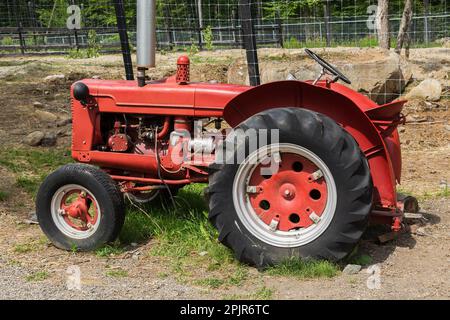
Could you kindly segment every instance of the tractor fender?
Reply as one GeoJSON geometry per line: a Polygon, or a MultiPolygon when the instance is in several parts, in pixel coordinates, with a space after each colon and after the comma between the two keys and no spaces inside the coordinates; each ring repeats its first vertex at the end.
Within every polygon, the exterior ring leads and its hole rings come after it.
{"type": "MultiPolygon", "coordinates": [[[[251,116],[267,109],[285,107],[300,107],[321,113],[331,118],[339,124],[354,137],[368,160],[374,185],[374,205],[395,211],[396,203],[395,176],[391,160],[385,142],[376,128],[364,111],[368,106],[360,106],[356,103],[357,99],[351,99],[347,96],[323,86],[319,86],[299,81],[280,81],[265,84],[255,87],[238,95],[228,102],[224,109],[224,118],[230,126],[234,127],[251,116]]],[[[360,94],[353,92],[355,96],[360,94]]]]}

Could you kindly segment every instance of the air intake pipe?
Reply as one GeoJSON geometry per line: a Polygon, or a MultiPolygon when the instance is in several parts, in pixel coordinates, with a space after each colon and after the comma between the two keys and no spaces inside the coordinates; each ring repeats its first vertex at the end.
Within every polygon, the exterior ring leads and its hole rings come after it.
{"type": "Polygon", "coordinates": [[[145,86],[145,73],[148,68],[155,67],[156,36],[156,0],[137,0],[137,53],[137,74],[138,86],[142,87],[145,86]]]}

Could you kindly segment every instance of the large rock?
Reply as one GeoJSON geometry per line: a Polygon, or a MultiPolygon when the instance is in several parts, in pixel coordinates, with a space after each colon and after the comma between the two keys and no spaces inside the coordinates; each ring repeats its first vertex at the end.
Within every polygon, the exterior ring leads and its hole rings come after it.
{"type": "MultiPolygon", "coordinates": [[[[335,55],[330,61],[352,81],[351,87],[355,90],[366,94],[373,100],[378,103],[383,104],[391,101],[397,98],[403,91],[405,87],[412,77],[412,73],[409,67],[409,63],[393,52],[387,53],[380,52],[378,55],[371,55],[370,60],[359,59],[355,62],[348,62],[348,55],[335,55]]],[[[311,80],[316,78],[321,69],[319,65],[313,61],[300,54],[288,57],[283,56],[277,57],[262,57],[260,60],[260,66],[261,82],[264,83],[275,81],[286,80],[290,72],[299,80],[311,80]]],[[[228,75],[228,83],[249,84],[247,67],[243,60],[237,60],[229,66],[228,75]]],[[[361,54],[365,54],[363,50],[361,54]]]]}
{"type": "Polygon", "coordinates": [[[406,95],[406,99],[424,99],[428,101],[436,101],[440,100],[442,89],[441,83],[437,80],[433,79],[424,79],[419,85],[415,87],[406,95]]]}
{"type": "Polygon", "coordinates": [[[41,142],[45,135],[43,132],[39,131],[34,131],[25,137],[23,141],[26,144],[32,146],[38,146],[41,142]]]}
{"type": "Polygon", "coordinates": [[[46,132],[42,140],[41,141],[41,145],[46,147],[53,146],[56,144],[57,140],[57,136],[56,134],[51,132],[46,132]]]}
{"type": "Polygon", "coordinates": [[[57,74],[53,75],[50,75],[44,78],[44,82],[51,84],[61,84],[65,82],[65,78],[66,78],[64,74],[57,74]]]}
{"type": "Polygon", "coordinates": [[[57,116],[54,114],[47,111],[41,110],[39,110],[39,109],[35,111],[35,115],[36,115],[38,119],[44,122],[54,122],[57,120],[57,116]]]}

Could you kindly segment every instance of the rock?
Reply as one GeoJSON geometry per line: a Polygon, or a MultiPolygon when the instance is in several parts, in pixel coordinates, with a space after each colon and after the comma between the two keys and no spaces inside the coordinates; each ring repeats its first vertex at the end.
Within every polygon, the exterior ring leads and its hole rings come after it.
{"type": "Polygon", "coordinates": [[[44,104],[40,102],[36,101],[32,103],[34,104],[33,105],[34,107],[39,109],[44,107],[44,104]]]}
{"type": "Polygon", "coordinates": [[[433,79],[424,79],[419,85],[415,87],[406,95],[406,99],[424,99],[428,101],[436,101],[440,100],[442,89],[441,83],[437,80],[433,79]]]}
{"type": "Polygon", "coordinates": [[[446,124],[444,127],[444,128],[446,131],[450,131],[450,125],[446,124]]]}
{"type": "Polygon", "coordinates": [[[65,75],[63,74],[57,74],[55,75],[50,75],[44,78],[44,82],[51,84],[60,84],[65,82],[65,75]]]}
{"type": "Polygon", "coordinates": [[[66,118],[62,119],[58,121],[57,120],[56,126],[58,127],[62,127],[67,125],[71,123],[72,121],[72,119],[70,118],[66,118]]]}
{"type": "MultiPolygon", "coordinates": [[[[389,53],[381,53],[375,57],[369,59],[356,62],[349,62],[345,55],[340,58],[327,57],[328,52],[318,52],[328,61],[337,67],[345,75],[352,81],[351,88],[368,95],[371,99],[380,104],[389,102],[399,97],[403,92],[406,86],[412,78],[412,74],[410,63],[393,52],[389,53]]],[[[275,81],[286,80],[290,73],[298,80],[302,81],[315,79],[320,72],[321,69],[319,65],[311,60],[304,57],[299,53],[292,57],[267,59],[261,58],[260,65],[261,82],[264,83],[275,81]],[[298,59],[298,57],[303,57],[303,59],[298,59]]],[[[245,84],[249,83],[247,67],[243,60],[238,59],[231,64],[228,70],[228,83],[245,84]]]]}
{"type": "Polygon", "coordinates": [[[25,137],[23,142],[28,145],[33,146],[38,146],[41,142],[43,139],[45,135],[43,132],[39,131],[34,131],[25,137]]]}
{"type": "Polygon", "coordinates": [[[56,134],[51,132],[46,132],[42,140],[41,141],[41,145],[47,147],[53,146],[56,144],[57,140],[57,136],[56,134]]]}
{"type": "Polygon", "coordinates": [[[199,252],[199,254],[200,256],[204,256],[208,254],[208,252],[206,251],[201,251],[203,252],[199,252]]]}
{"type": "Polygon", "coordinates": [[[35,212],[31,212],[28,218],[23,221],[26,224],[38,224],[38,221],[37,216],[35,212]]]}
{"type": "Polygon", "coordinates": [[[51,113],[47,111],[40,110],[36,110],[35,113],[35,114],[39,119],[40,120],[46,122],[54,122],[57,120],[57,116],[52,113],[51,113]]]}
{"type": "Polygon", "coordinates": [[[343,270],[343,274],[351,275],[359,273],[359,272],[361,269],[362,268],[361,265],[352,264],[348,264],[343,270]]]}

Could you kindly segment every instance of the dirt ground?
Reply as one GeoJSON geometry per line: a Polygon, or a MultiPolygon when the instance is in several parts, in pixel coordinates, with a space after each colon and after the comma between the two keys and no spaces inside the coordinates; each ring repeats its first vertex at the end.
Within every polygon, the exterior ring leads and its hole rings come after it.
{"type": "MultiPolygon", "coordinates": [[[[23,222],[34,210],[32,196],[17,185],[15,174],[0,164],[0,190],[7,190],[10,195],[5,201],[0,201],[0,299],[59,299],[76,298],[85,299],[87,293],[90,299],[218,299],[231,298],[318,299],[450,299],[450,198],[448,191],[450,160],[450,100],[442,99],[438,102],[410,101],[405,108],[408,123],[400,129],[403,161],[401,191],[419,197],[421,210],[427,219],[414,233],[404,233],[394,240],[381,245],[374,239],[380,230],[371,227],[360,244],[360,250],[372,258],[371,267],[365,266],[359,273],[352,275],[341,274],[329,279],[300,279],[284,276],[274,276],[249,268],[250,277],[237,286],[227,286],[214,289],[183,280],[171,274],[167,259],[147,254],[153,240],[128,249],[123,253],[113,257],[101,258],[92,253],[74,253],[61,251],[49,244],[38,227],[23,222]],[[82,283],[82,290],[67,290],[68,266],[80,266],[82,283]],[[127,277],[108,277],[108,270],[127,270],[127,277]],[[47,275],[40,281],[32,281],[33,277],[38,277],[41,270],[46,270],[47,275]],[[270,290],[270,295],[256,294],[262,290],[270,290]],[[27,248],[16,249],[25,243],[27,248]]],[[[86,77],[122,78],[121,56],[103,56],[95,59],[69,60],[63,57],[0,57],[0,143],[4,148],[20,146],[25,136],[35,130],[55,133],[58,137],[56,148],[65,149],[70,147],[70,124],[58,122],[70,117],[68,90],[72,82],[86,77]],[[65,80],[47,83],[41,79],[51,74],[65,74],[65,80]],[[57,120],[52,122],[45,121],[36,109],[56,114],[57,120]]],[[[213,80],[226,81],[228,65],[235,59],[244,56],[241,50],[197,54],[193,59],[192,80],[206,81],[213,80]]],[[[158,68],[150,73],[154,79],[174,73],[177,54],[170,53],[157,56],[158,68]]],[[[411,57],[417,60],[431,54],[414,49],[411,57]]],[[[345,51],[345,59],[360,59],[361,55],[345,51]]],[[[261,51],[262,57],[274,54],[273,50],[261,51]]],[[[285,55],[294,53],[286,50],[285,55]]]]}

